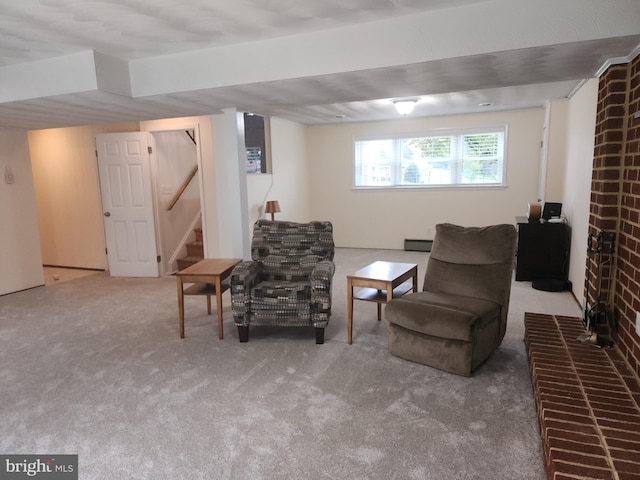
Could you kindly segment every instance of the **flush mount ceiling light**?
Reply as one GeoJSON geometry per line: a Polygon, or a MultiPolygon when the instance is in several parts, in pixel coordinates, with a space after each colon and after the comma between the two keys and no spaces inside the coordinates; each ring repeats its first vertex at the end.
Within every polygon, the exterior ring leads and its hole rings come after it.
{"type": "Polygon", "coordinates": [[[410,114],[414,109],[419,99],[398,99],[396,100],[392,100],[393,104],[394,104],[396,109],[399,114],[406,115],[410,114]]]}

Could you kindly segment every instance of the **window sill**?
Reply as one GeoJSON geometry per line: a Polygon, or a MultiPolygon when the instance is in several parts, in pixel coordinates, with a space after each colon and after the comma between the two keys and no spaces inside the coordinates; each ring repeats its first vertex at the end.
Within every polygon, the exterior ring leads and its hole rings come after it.
{"type": "Polygon", "coordinates": [[[504,184],[478,185],[480,184],[471,184],[467,185],[427,185],[411,186],[407,185],[395,186],[376,186],[352,187],[351,191],[365,191],[369,192],[374,191],[405,191],[428,190],[461,190],[459,191],[468,190],[504,190],[508,188],[508,185],[504,184]]]}

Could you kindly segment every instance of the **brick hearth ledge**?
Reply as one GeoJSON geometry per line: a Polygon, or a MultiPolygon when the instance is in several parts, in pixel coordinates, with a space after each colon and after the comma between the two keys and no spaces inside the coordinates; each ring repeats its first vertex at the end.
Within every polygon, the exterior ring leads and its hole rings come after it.
{"type": "Polygon", "coordinates": [[[525,313],[525,337],[533,387],[539,421],[548,479],[557,480],[575,479],[640,480],[640,382],[616,349],[601,349],[578,342],[577,337],[584,332],[581,318],[525,313]]]}

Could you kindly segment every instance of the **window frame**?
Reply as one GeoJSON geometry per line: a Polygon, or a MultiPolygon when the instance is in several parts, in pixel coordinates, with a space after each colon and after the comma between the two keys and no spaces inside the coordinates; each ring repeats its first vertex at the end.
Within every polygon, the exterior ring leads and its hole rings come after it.
{"type": "MultiPolygon", "coordinates": [[[[419,132],[405,132],[356,135],[352,136],[352,190],[401,190],[406,189],[410,190],[421,189],[467,189],[472,188],[489,189],[504,188],[508,187],[507,178],[508,154],[508,125],[502,124],[489,126],[433,129],[419,132]],[[392,183],[387,185],[357,185],[358,175],[358,169],[362,167],[358,157],[358,142],[382,140],[389,140],[396,141],[406,139],[433,138],[442,137],[456,137],[460,144],[463,144],[462,137],[470,135],[481,135],[490,133],[502,133],[502,181],[493,183],[456,183],[412,184],[402,183],[402,161],[397,156],[390,166],[391,172],[395,171],[395,185],[394,182],[394,173],[392,173],[392,183]]],[[[460,156],[452,167],[460,170],[465,156],[460,156]]]]}

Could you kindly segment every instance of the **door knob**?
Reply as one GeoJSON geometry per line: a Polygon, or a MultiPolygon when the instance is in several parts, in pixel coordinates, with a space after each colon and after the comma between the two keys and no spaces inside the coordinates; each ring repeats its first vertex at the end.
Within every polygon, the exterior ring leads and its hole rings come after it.
{"type": "Polygon", "coordinates": [[[106,217],[110,217],[110,211],[109,213],[108,211],[104,213],[105,218],[106,217]]]}

